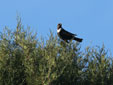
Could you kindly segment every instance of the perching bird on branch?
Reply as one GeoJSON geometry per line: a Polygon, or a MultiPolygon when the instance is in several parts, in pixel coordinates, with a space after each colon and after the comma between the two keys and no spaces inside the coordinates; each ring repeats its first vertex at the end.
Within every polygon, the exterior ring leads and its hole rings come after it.
{"type": "Polygon", "coordinates": [[[82,42],[83,39],[75,37],[76,36],[78,35],[71,33],[67,31],[62,28],[62,24],[60,22],[57,26],[57,32],[58,36],[66,42],[68,43],[68,40],[75,40],[79,42],[82,42]]]}

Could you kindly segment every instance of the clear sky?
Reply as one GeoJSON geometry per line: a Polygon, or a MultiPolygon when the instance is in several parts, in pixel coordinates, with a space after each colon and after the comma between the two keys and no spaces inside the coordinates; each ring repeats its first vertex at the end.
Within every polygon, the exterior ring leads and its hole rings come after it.
{"type": "Polygon", "coordinates": [[[85,40],[80,45],[84,47],[90,45],[90,44],[94,46],[98,45],[100,46],[104,43],[107,49],[110,49],[113,53],[113,0],[0,0],[0,30],[7,26],[11,29],[15,29],[16,25],[16,17],[18,13],[22,19],[22,24],[23,22],[24,26],[30,26],[33,30],[38,32],[38,34],[43,36],[46,37],[49,33],[49,29],[51,29],[56,35],[56,31],[57,25],[60,21],[63,25],[64,29],[77,34],[79,38],[80,37],[81,37],[85,40]]]}

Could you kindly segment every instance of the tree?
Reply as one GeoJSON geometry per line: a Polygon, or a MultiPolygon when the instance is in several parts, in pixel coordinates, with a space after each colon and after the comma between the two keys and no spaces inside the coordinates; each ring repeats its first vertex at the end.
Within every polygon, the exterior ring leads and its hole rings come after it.
{"type": "Polygon", "coordinates": [[[36,33],[31,32],[29,27],[26,28],[28,29],[23,28],[20,17],[18,20],[17,26],[15,31],[12,31],[5,27],[4,32],[0,32],[0,85],[112,85],[113,83],[113,64],[112,56],[109,55],[104,46],[100,47],[92,47],[88,46],[85,51],[81,50],[81,46],[80,43],[74,42],[66,43],[62,41],[55,35],[50,30],[50,34],[48,39],[46,40],[43,38],[38,38],[36,33]]]}

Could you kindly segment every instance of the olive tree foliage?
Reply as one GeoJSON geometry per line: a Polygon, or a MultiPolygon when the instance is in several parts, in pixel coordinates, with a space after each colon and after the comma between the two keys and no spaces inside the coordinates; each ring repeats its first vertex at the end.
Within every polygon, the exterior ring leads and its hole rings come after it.
{"type": "Polygon", "coordinates": [[[50,30],[50,34],[47,40],[43,39],[45,38],[39,38],[36,33],[31,32],[30,28],[25,29],[21,22],[21,19],[18,19],[17,28],[13,31],[12,31],[6,27],[5,27],[4,31],[0,33],[0,85],[112,85],[113,83],[113,69],[112,58],[108,53],[105,48],[104,45],[101,47],[89,47],[91,46],[86,47],[85,51],[81,50],[81,46],[79,42],[74,42],[66,43],[62,41],[55,35],[50,30]]]}

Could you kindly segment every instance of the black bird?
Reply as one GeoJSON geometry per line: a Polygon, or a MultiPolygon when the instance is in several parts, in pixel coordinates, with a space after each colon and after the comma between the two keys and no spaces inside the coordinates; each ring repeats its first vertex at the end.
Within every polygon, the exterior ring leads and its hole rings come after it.
{"type": "Polygon", "coordinates": [[[68,40],[75,40],[79,42],[82,42],[83,39],[75,37],[76,36],[78,35],[71,33],[67,31],[62,28],[62,24],[60,22],[57,26],[57,33],[59,37],[68,43],[68,40]]]}

